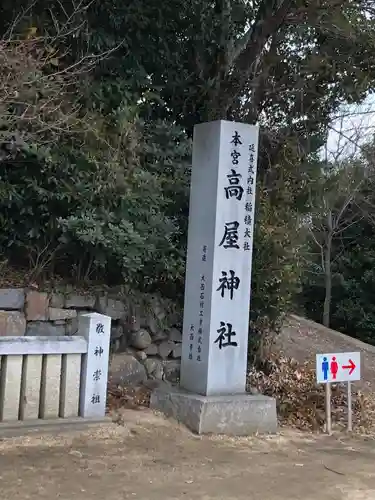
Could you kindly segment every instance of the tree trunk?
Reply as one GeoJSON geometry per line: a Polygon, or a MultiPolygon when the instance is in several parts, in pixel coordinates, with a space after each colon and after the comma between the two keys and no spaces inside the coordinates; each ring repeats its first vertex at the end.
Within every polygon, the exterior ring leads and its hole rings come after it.
{"type": "Polygon", "coordinates": [[[330,234],[327,239],[326,246],[324,250],[324,254],[325,288],[325,295],[323,313],[323,325],[329,328],[330,324],[330,311],[331,307],[332,285],[331,258],[332,246],[332,237],[330,234]]]}

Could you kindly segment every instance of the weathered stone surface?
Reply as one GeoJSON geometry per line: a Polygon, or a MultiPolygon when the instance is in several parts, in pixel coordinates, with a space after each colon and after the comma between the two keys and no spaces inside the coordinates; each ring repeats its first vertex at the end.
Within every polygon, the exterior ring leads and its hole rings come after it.
{"type": "Polygon", "coordinates": [[[147,353],[146,355],[145,351],[139,350],[141,351],[135,351],[134,353],[134,357],[141,362],[145,361],[147,358],[147,353]]]}
{"type": "Polygon", "coordinates": [[[182,344],[175,344],[175,346],[172,352],[172,357],[175,358],[181,358],[182,352],[182,344]]]}
{"type": "Polygon", "coordinates": [[[134,332],[138,331],[140,329],[145,326],[142,322],[141,318],[139,317],[133,316],[129,316],[127,322],[127,326],[129,331],[134,332]]]}
{"type": "Polygon", "coordinates": [[[140,313],[140,307],[136,305],[132,304],[128,304],[127,308],[128,314],[122,320],[127,330],[131,332],[135,332],[139,330],[143,327],[146,327],[140,313]]]}
{"type": "Polygon", "coordinates": [[[91,311],[87,310],[77,311],[77,316],[73,318],[66,321],[66,335],[72,336],[78,334],[78,320],[81,315],[90,313],[91,311]]]}
{"type": "Polygon", "coordinates": [[[4,385],[2,393],[3,413],[2,417],[4,421],[18,421],[19,412],[20,392],[22,376],[22,366],[23,356],[13,355],[15,356],[7,356],[5,364],[6,373],[4,375],[4,385]]]}
{"type": "Polygon", "coordinates": [[[70,309],[65,309],[59,308],[49,307],[49,319],[52,321],[64,320],[68,319],[72,319],[76,317],[77,317],[77,311],[70,309]]]}
{"type": "Polygon", "coordinates": [[[131,336],[130,341],[130,345],[138,349],[145,349],[151,344],[152,340],[150,335],[146,330],[142,329],[137,332],[134,332],[131,336]]]}
{"type": "Polygon", "coordinates": [[[165,379],[173,383],[176,383],[179,379],[180,376],[181,360],[166,360],[164,364],[164,369],[165,379]]]}
{"type": "Polygon", "coordinates": [[[119,351],[124,352],[129,345],[129,337],[126,335],[124,335],[115,341],[117,341],[119,345],[119,351]]]}
{"type": "Polygon", "coordinates": [[[259,395],[260,393],[257,387],[255,386],[250,386],[249,390],[250,394],[255,395],[259,395]]]}
{"type": "Polygon", "coordinates": [[[112,382],[119,384],[137,384],[141,383],[147,379],[147,375],[145,367],[133,356],[131,354],[123,353],[119,353],[113,355],[112,361],[109,368],[109,376],[112,382]]]}
{"type": "Polygon", "coordinates": [[[179,330],[175,328],[171,328],[169,331],[168,336],[169,340],[174,341],[172,342],[182,343],[182,334],[179,330]]]}
{"type": "Polygon", "coordinates": [[[69,354],[66,358],[66,363],[62,372],[62,385],[61,383],[62,392],[61,396],[62,402],[61,415],[63,418],[74,417],[78,416],[80,383],[81,365],[82,356],[79,354],[69,354]]]}
{"type": "Polygon", "coordinates": [[[0,309],[11,310],[19,310],[23,309],[25,300],[25,293],[24,289],[20,288],[16,289],[17,288],[10,288],[6,289],[0,289],[0,309]]]}
{"type": "Polygon", "coordinates": [[[122,325],[113,325],[111,328],[111,340],[115,340],[121,338],[124,334],[124,329],[122,325]]]}
{"type": "Polygon", "coordinates": [[[177,388],[161,385],[151,393],[150,408],[163,412],[167,417],[172,417],[185,425],[191,430],[199,434],[205,434],[210,433],[243,436],[259,433],[275,433],[277,429],[276,400],[265,396],[255,396],[247,394],[241,394],[217,396],[203,396],[186,392],[177,388]]]}
{"type": "Polygon", "coordinates": [[[111,338],[110,343],[110,348],[112,353],[116,353],[120,352],[120,339],[118,339],[112,340],[111,338]]]}
{"type": "Polygon", "coordinates": [[[153,311],[156,318],[161,321],[165,319],[166,313],[164,309],[162,304],[157,300],[155,300],[152,305],[153,311]]]}
{"type": "Polygon", "coordinates": [[[76,335],[78,332],[78,317],[73,319],[65,321],[66,326],[65,328],[65,332],[67,333],[64,333],[68,336],[76,335]]]}
{"type": "Polygon", "coordinates": [[[179,325],[182,321],[182,312],[176,309],[177,310],[169,311],[168,312],[168,321],[169,325],[179,325]]]}
{"type": "Polygon", "coordinates": [[[49,298],[47,293],[31,290],[26,293],[26,317],[27,321],[48,321],[48,314],[49,298]]]}
{"type": "Polygon", "coordinates": [[[168,334],[164,330],[160,330],[154,335],[152,335],[153,341],[156,342],[160,342],[166,340],[168,340],[168,334]]]}
{"type": "Polygon", "coordinates": [[[41,403],[41,418],[57,418],[59,415],[60,387],[61,367],[62,358],[61,355],[46,355],[45,372],[45,376],[44,399],[41,403]]]}
{"type": "Polygon", "coordinates": [[[65,325],[57,325],[49,322],[37,321],[32,321],[27,323],[26,335],[31,336],[64,336],[66,331],[65,329],[65,325]]]}
{"type": "Polygon", "coordinates": [[[93,309],[95,304],[95,297],[90,295],[69,294],[65,299],[65,306],[66,308],[89,309],[93,309]]]}
{"type": "Polygon", "coordinates": [[[164,368],[161,360],[160,360],[153,358],[147,358],[144,362],[143,364],[146,369],[146,370],[148,377],[157,379],[162,380],[164,377],[164,368]]]}
{"type": "Polygon", "coordinates": [[[175,345],[173,342],[169,341],[164,341],[158,345],[158,353],[162,359],[166,359],[172,351],[174,349],[175,345]]]}
{"type": "Polygon", "coordinates": [[[105,313],[107,306],[107,295],[101,295],[96,298],[95,307],[95,309],[98,313],[105,314],[105,313]]]}
{"type": "Polygon", "coordinates": [[[158,388],[163,385],[165,385],[170,386],[170,382],[165,380],[151,379],[149,379],[143,383],[143,385],[152,391],[158,388]]]}
{"type": "Polygon", "coordinates": [[[24,314],[20,312],[16,311],[0,311],[0,336],[22,336],[25,334],[26,326],[26,322],[24,314]]]}
{"type": "Polygon", "coordinates": [[[37,419],[39,415],[40,391],[42,368],[42,355],[29,355],[25,357],[25,368],[26,374],[24,382],[25,384],[23,401],[21,401],[22,409],[22,418],[26,420],[29,419],[37,419]]]}
{"type": "Polygon", "coordinates": [[[151,344],[145,349],[145,353],[148,355],[157,355],[158,353],[158,348],[156,344],[151,344]]]}
{"type": "Polygon", "coordinates": [[[64,308],[65,298],[65,297],[63,294],[59,293],[52,293],[50,297],[50,307],[55,308],[60,308],[60,309],[64,308]]]}
{"type": "Polygon", "coordinates": [[[107,306],[106,306],[104,314],[108,315],[109,316],[113,319],[120,319],[125,317],[126,313],[125,305],[122,301],[109,298],[108,299],[107,306]]]}
{"type": "Polygon", "coordinates": [[[146,323],[147,327],[150,331],[152,335],[156,335],[159,329],[158,321],[157,320],[154,316],[150,314],[146,319],[146,323]]]}

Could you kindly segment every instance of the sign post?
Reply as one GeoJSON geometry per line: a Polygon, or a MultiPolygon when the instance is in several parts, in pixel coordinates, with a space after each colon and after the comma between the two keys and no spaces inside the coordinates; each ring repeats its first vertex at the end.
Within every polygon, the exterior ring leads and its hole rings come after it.
{"type": "Polygon", "coordinates": [[[348,381],[347,386],[347,401],[348,409],[347,428],[348,432],[351,432],[352,430],[352,398],[351,383],[352,382],[348,381]]]}
{"type": "Polygon", "coordinates": [[[325,403],[326,423],[326,433],[330,436],[332,431],[331,410],[331,385],[330,383],[326,383],[325,390],[325,403]]]}
{"type": "Polygon", "coordinates": [[[316,377],[317,383],[321,383],[326,384],[325,398],[326,424],[326,432],[331,435],[331,383],[347,382],[347,403],[348,407],[347,430],[352,432],[352,399],[351,382],[360,380],[361,357],[359,352],[350,352],[348,353],[340,353],[316,354],[316,377]]]}
{"type": "Polygon", "coordinates": [[[194,132],[193,164],[191,186],[184,312],[181,372],[181,385],[184,389],[203,395],[245,393],[247,365],[247,356],[255,200],[256,173],[259,130],[257,126],[226,121],[216,121],[198,125],[194,132]]]}
{"type": "Polygon", "coordinates": [[[190,198],[188,239],[181,366],[180,387],[169,391],[167,396],[157,388],[151,396],[150,406],[184,423],[198,433],[216,433],[238,435],[246,435],[253,432],[273,432],[277,429],[276,406],[275,400],[262,395],[251,395],[246,392],[247,361],[253,242],[259,127],[248,124],[220,120],[197,125],[194,130],[193,153],[190,198]]]}

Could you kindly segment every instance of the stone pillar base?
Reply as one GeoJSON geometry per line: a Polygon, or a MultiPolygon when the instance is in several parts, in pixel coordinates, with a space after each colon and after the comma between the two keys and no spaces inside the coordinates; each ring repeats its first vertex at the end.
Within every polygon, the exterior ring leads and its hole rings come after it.
{"type": "Polygon", "coordinates": [[[213,396],[205,396],[189,393],[180,388],[163,385],[154,390],[151,395],[150,408],[159,411],[185,425],[192,431],[199,434],[221,434],[243,436],[258,433],[276,433],[277,427],[276,400],[270,397],[260,395],[240,394],[213,396]]]}

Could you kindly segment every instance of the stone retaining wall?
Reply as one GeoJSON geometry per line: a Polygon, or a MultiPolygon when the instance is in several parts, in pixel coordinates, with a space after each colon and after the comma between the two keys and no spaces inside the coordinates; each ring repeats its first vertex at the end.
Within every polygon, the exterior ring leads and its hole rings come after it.
{"type": "Polygon", "coordinates": [[[114,382],[138,383],[150,378],[178,377],[181,354],[182,333],[176,326],[179,322],[179,316],[170,303],[154,296],[147,302],[136,304],[120,293],[104,291],[82,294],[66,290],[44,291],[22,288],[0,289],[0,336],[60,336],[76,334],[78,329],[78,315],[95,311],[112,317],[111,340],[111,349],[113,357],[110,373],[114,382]]]}

